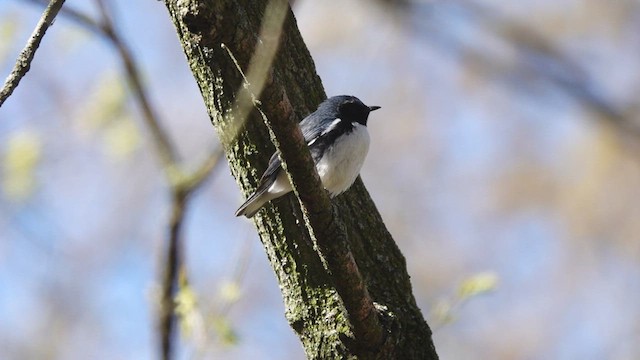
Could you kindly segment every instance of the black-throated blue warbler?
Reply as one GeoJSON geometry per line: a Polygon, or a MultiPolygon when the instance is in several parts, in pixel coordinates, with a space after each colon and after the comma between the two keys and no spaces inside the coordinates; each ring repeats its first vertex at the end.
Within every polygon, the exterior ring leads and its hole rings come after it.
{"type": "MultiPolygon", "coordinates": [[[[353,184],[359,173],[368,152],[370,140],[367,128],[367,123],[370,112],[379,109],[379,106],[367,106],[354,96],[341,95],[332,97],[326,100],[319,105],[317,110],[301,121],[299,125],[315,164],[323,185],[332,198],[345,191],[353,184]]],[[[267,169],[262,176],[256,190],[236,212],[236,216],[244,215],[249,219],[269,201],[282,196],[292,191],[292,187],[276,152],[271,158],[267,169]]]]}

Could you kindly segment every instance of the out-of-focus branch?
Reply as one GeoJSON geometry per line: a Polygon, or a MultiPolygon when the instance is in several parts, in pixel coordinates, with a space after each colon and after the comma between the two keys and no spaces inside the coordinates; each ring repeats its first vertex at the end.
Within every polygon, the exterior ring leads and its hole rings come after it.
{"type": "Polygon", "coordinates": [[[175,182],[173,186],[180,191],[189,194],[198,189],[202,184],[205,181],[210,177],[216,168],[223,156],[224,152],[220,146],[212,150],[204,161],[192,172],[186,176],[181,178],[181,180],[175,182]]]}
{"type": "Polygon", "coordinates": [[[248,70],[246,76],[230,50],[225,44],[221,44],[231,57],[244,80],[242,89],[239,89],[236,95],[233,114],[234,118],[233,127],[229,132],[228,141],[234,141],[238,134],[242,128],[255,104],[259,104],[259,98],[265,86],[270,69],[277,52],[283,24],[290,4],[285,1],[271,0],[267,5],[265,11],[264,20],[261,26],[260,35],[261,42],[258,45],[250,61],[248,70]]]}
{"type": "Polygon", "coordinates": [[[177,280],[182,261],[181,231],[185,214],[187,197],[179,193],[172,193],[172,208],[171,217],[169,225],[169,240],[164,263],[164,267],[162,279],[162,290],[160,302],[160,322],[161,344],[161,354],[163,360],[172,359],[173,341],[175,334],[175,303],[174,298],[177,291],[177,280]]]}
{"type": "Polygon", "coordinates": [[[561,50],[555,42],[529,26],[500,15],[498,10],[474,1],[460,0],[444,5],[435,5],[414,1],[380,1],[394,8],[402,17],[412,18],[412,13],[420,12],[425,15],[418,21],[416,16],[410,23],[413,29],[418,31],[421,36],[440,48],[443,54],[460,55],[481,69],[483,73],[496,78],[506,80],[507,84],[522,88],[528,81],[521,80],[535,79],[537,83],[543,83],[557,89],[589,111],[598,119],[619,129],[620,134],[640,137],[640,124],[637,120],[640,109],[640,102],[622,108],[601,94],[580,65],[561,50]],[[472,16],[475,23],[505,42],[516,51],[514,57],[502,58],[483,48],[477,48],[474,43],[469,43],[452,33],[452,26],[438,26],[442,11],[447,11],[445,6],[454,6],[457,14],[462,10],[472,16]]]}
{"type": "Polygon", "coordinates": [[[164,267],[162,279],[162,287],[160,303],[160,323],[159,327],[162,359],[167,360],[172,359],[173,349],[173,340],[177,329],[175,315],[176,305],[175,298],[178,288],[178,281],[181,270],[186,278],[183,262],[182,258],[181,233],[183,221],[186,214],[189,195],[196,191],[212,173],[222,158],[223,150],[219,147],[211,153],[199,167],[189,175],[177,177],[171,183],[172,207],[171,217],[169,225],[169,235],[166,253],[163,263],[164,267]]]}
{"type": "MultiPolygon", "coordinates": [[[[94,0],[98,6],[101,20],[97,20],[72,8],[66,7],[60,12],[64,17],[73,21],[106,40],[108,44],[114,47],[122,61],[126,76],[134,96],[141,109],[144,122],[151,133],[153,142],[160,159],[164,167],[171,170],[177,165],[177,152],[165,130],[162,127],[147,92],[142,79],[142,74],[137,64],[131,51],[115,26],[106,6],[102,0],[94,0]]],[[[43,4],[43,0],[26,0],[35,3],[43,4]]]]}
{"type": "Polygon", "coordinates": [[[56,16],[64,4],[65,0],[52,0],[48,5],[26,45],[18,57],[15,65],[10,74],[5,81],[3,88],[0,91],[0,107],[13,92],[18,85],[20,81],[30,69],[31,63],[40,44],[47,30],[53,23],[56,16]]]}
{"type": "Polygon", "coordinates": [[[151,132],[157,152],[165,167],[171,168],[174,167],[177,161],[177,152],[171,142],[169,137],[160,124],[159,117],[155,114],[142,80],[141,72],[138,67],[129,48],[119,34],[103,1],[104,0],[95,0],[100,9],[101,19],[101,29],[105,36],[111,40],[111,44],[115,47],[123,63],[128,80],[138,103],[140,105],[143,115],[143,119],[151,132]]]}
{"type": "MultiPolygon", "coordinates": [[[[123,63],[125,74],[134,96],[142,111],[143,119],[151,134],[151,138],[162,164],[163,171],[170,186],[172,206],[167,243],[166,255],[162,263],[164,264],[159,315],[159,328],[162,358],[167,359],[172,358],[173,348],[173,341],[177,327],[175,319],[175,295],[179,286],[178,279],[183,263],[181,247],[182,227],[188,204],[189,195],[198,189],[213,172],[222,158],[223,152],[222,148],[215,148],[193,172],[184,171],[179,161],[176,149],[170,138],[160,124],[159,118],[155,112],[143,82],[141,73],[132,53],[119,33],[103,0],[96,0],[100,15],[100,20],[96,20],[89,16],[71,8],[64,8],[61,14],[104,39],[115,49],[123,63]]],[[[37,3],[42,3],[42,0],[28,0],[37,3]]]]}
{"type": "MultiPolygon", "coordinates": [[[[490,30],[500,37],[508,41],[521,54],[520,59],[513,70],[523,73],[532,73],[547,81],[564,92],[587,109],[594,113],[599,119],[604,120],[619,128],[625,133],[632,133],[636,136],[640,136],[640,123],[636,122],[637,114],[637,104],[632,105],[627,109],[621,109],[603,96],[595,89],[586,72],[579,64],[564,53],[553,40],[546,37],[537,31],[525,25],[497,15],[495,10],[467,0],[457,0],[465,6],[469,7],[474,13],[483,18],[483,22],[490,30]]],[[[474,56],[482,56],[481,52],[476,51],[474,56]]]]}

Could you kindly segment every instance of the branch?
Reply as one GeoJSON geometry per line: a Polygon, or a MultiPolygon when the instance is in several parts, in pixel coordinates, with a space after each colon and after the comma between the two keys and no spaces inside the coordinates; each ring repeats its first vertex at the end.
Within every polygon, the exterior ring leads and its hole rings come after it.
{"type": "MultiPolygon", "coordinates": [[[[275,121],[270,121],[259,107],[256,94],[252,94],[246,77],[247,84],[243,88],[248,96],[237,96],[237,98],[251,98],[262,116],[265,123],[269,129],[276,148],[280,153],[284,168],[287,172],[303,209],[307,229],[314,238],[323,257],[326,261],[339,295],[343,302],[353,329],[354,335],[358,343],[376,347],[381,346],[384,340],[384,331],[376,310],[347,242],[346,231],[322,185],[304,138],[295,118],[293,108],[288,101],[280,102],[281,110],[292,116],[279,118],[275,121]]],[[[260,74],[256,59],[265,58],[261,53],[265,49],[273,49],[269,53],[273,59],[278,48],[282,26],[288,6],[286,1],[277,0],[269,3],[261,31],[262,42],[252,58],[249,73],[260,74]]],[[[262,61],[265,75],[271,63],[262,61]]],[[[229,50],[225,47],[241,73],[238,63],[229,50]]],[[[262,79],[260,87],[265,85],[262,79]]]]}
{"type": "Polygon", "coordinates": [[[160,338],[162,359],[167,360],[172,358],[173,350],[173,341],[176,331],[176,323],[175,312],[176,306],[175,297],[179,285],[178,282],[180,271],[183,266],[181,239],[183,221],[186,214],[189,196],[201,186],[220,162],[223,152],[221,148],[216,148],[197,169],[188,176],[180,177],[178,181],[171,183],[172,205],[172,213],[169,226],[169,235],[166,256],[163,262],[165,266],[162,278],[162,290],[160,304],[160,338]]]}
{"type": "Polygon", "coordinates": [[[142,80],[141,72],[133,58],[132,54],[125,42],[120,36],[109,15],[103,0],[96,0],[100,10],[102,21],[101,29],[103,34],[109,39],[122,59],[126,74],[135,97],[141,108],[143,115],[143,119],[151,132],[158,153],[165,167],[170,169],[175,166],[177,159],[177,153],[167,134],[161,126],[159,119],[154,112],[142,80]]]}
{"type": "MultiPolygon", "coordinates": [[[[307,228],[316,241],[321,253],[326,260],[337,290],[343,302],[353,328],[356,341],[365,344],[383,345],[384,337],[384,330],[380,322],[374,305],[352,254],[347,244],[347,238],[344,226],[339,220],[328,195],[324,190],[307,146],[296,120],[293,116],[283,117],[276,121],[270,121],[259,107],[258,95],[251,92],[249,79],[257,78],[258,91],[262,90],[272,60],[276,54],[288,5],[286,1],[273,0],[267,6],[260,35],[262,42],[252,57],[247,77],[245,76],[231,51],[223,44],[245,81],[244,85],[236,99],[245,99],[241,106],[247,107],[246,99],[251,99],[270,131],[276,149],[280,152],[284,167],[288,174],[303,209],[307,228]]],[[[290,115],[294,114],[291,104],[283,101],[281,110],[290,115]]],[[[241,121],[244,122],[250,110],[243,108],[241,121]]],[[[234,124],[234,133],[243,125],[234,124]]]]}
{"type": "MultiPolygon", "coordinates": [[[[178,161],[177,152],[169,137],[160,124],[159,118],[153,109],[150,98],[142,80],[141,72],[132,53],[124,40],[118,32],[103,0],[95,0],[98,6],[101,19],[98,21],[83,13],[72,8],[66,7],[60,11],[62,15],[102,38],[115,48],[123,63],[124,70],[133,94],[142,111],[143,120],[151,133],[152,140],[167,175],[173,174],[178,161]]],[[[42,4],[44,0],[25,0],[38,4],[42,4]]]]}
{"type": "MultiPolygon", "coordinates": [[[[481,73],[490,75],[501,80],[506,80],[507,84],[520,88],[529,81],[522,81],[523,77],[536,79],[561,91],[576,103],[592,113],[597,119],[612,125],[619,129],[619,134],[640,137],[640,126],[636,120],[640,111],[640,103],[636,102],[624,107],[618,105],[602,94],[588,77],[587,71],[562,50],[555,41],[531,27],[500,15],[498,10],[469,0],[457,0],[453,3],[461,6],[476,18],[486,30],[500,38],[513,47],[518,56],[511,59],[504,59],[493,55],[484,48],[468,44],[456,36],[445,26],[438,26],[437,14],[425,21],[413,22],[412,26],[435,45],[441,48],[446,55],[463,57],[482,69],[481,73]]],[[[423,4],[410,4],[410,2],[396,0],[400,5],[395,8],[401,15],[411,17],[410,13],[428,8],[423,4]]]]}
{"type": "MultiPolygon", "coordinates": [[[[213,172],[222,157],[223,152],[221,148],[215,149],[192,173],[187,173],[181,169],[175,148],[169,137],[160,125],[159,117],[155,114],[145,87],[142,80],[141,72],[130,50],[118,32],[103,0],[96,0],[100,12],[101,20],[97,21],[82,13],[70,8],[65,8],[62,13],[67,17],[106,40],[115,48],[123,63],[126,76],[136,101],[141,106],[144,122],[150,130],[152,139],[163,165],[163,171],[170,185],[172,208],[167,245],[166,257],[163,262],[164,265],[160,306],[160,323],[159,327],[162,359],[172,359],[173,347],[173,341],[176,331],[175,316],[175,295],[177,291],[179,273],[183,263],[181,245],[182,227],[187,208],[189,195],[196,191],[213,172]]],[[[42,2],[39,0],[29,0],[33,2],[42,2]]]]}
{"type": "Polygon", "coordinates": [[[64,4],[65,0],[51,0],[31,36],[25,47],[20,54],[12,71],[5,81],[3,88],[0,91],[0,107],[13,92],[18,85],[20,81],[30,69],[31,63],[40,44],[47,30],[53,23],[56,16],[64,4]]]}
{"type": "MultiPolygon", "coordinates": [[[[322,256],[326,261],[337,291],[345,306],[357,343],[372,345],[376,348],[382,345],[385,339],[385,333],[376,309],[348,245],[346,230],[320,180],[310,153],[297,122],[291,116],[273,121],[264,117],[265,123],[269,129],[286,171],[303,210],[307,228],[316,242],[322,256]]],[[[285,111],[293,115],[291,104],[283,102],[279,105],[289,107],[285,111]]]]}
{"type": "Polygon", "coordinates": [[[163,276],[160,310],[161,353],[162,359],[167,360],[172,358],[173,342],[173,338],[175,335],[175,304],[174,297],[178,286],[177,281],[180,267],[182,263],[182,249],[180,240],[182,227],[186,208],[186,196],[174,193],[172,197],[172,213],[170,222],[169,241],[168,248],[166,254],[165,264],[163,276]]]}
{"type": "Polygon", "coordinates": [[[173,185],[174,191],[184,192],[187,195],[197,190],[213,173],[223,156],[224,152],[222,148],[218,147],[212,151],[206,159],[191,173],[180,178],[181,180],[174,183],[173,185]]]}

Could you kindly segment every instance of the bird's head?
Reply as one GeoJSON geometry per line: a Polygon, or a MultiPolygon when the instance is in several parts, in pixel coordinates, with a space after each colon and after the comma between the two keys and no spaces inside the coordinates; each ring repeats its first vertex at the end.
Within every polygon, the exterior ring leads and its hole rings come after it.
{"type": "Polygon", "coordinates": [[[320,107],[324,107],[335,114],[339,118],[346,121],[356,122],[366,126],[369,114],[369,113],[380,108],[379,106],[368,106],[363,103],[357,97],[345,95],[341,95],[332,97],[326,100],[320,107]]]}

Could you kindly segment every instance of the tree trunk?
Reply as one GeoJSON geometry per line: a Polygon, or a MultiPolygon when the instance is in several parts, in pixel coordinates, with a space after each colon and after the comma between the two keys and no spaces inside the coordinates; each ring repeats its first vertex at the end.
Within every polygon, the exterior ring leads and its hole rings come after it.
{"type": "MultiPolygon", "coordinates": [[[[404,258],[385,226],[362,182],[359,178],[351,189],[334,200],[338,215],[345,226],[349,245],[371,297],[375,302],[386,333],[386,351],[381,352],[372,344],[369,348],[354,344],[352,326],[333,279],[307,230],[295,195],[288,195],[268,206],[254,218],[262,242],[281,288],[288,322],[300,338],[309,359],[381,358],[410,359],[437,359],[429,328],[415,302],[404,258]]],[[[266,0],[165,0],[193,74],[198,83],[213,124],[221,138],[233,176],[247,195],[255,186],[274,150],[266,126],[257,112],[253,110],[237,138],[232,134],[235,96],[243,83],[243,78],[223,44],[227,47],[245,72],[255,50],[266,5],[266,0]]],[[[293,117],[300,119],[315,109],[326,96],[311,57],[299,33],[292,13],[289,9],[282,31],[279,48],[260,99],[262,109],[269,119],[293,117]],[[293,115],[282,108],[283,101],[293,106],[293,115]]]]}

